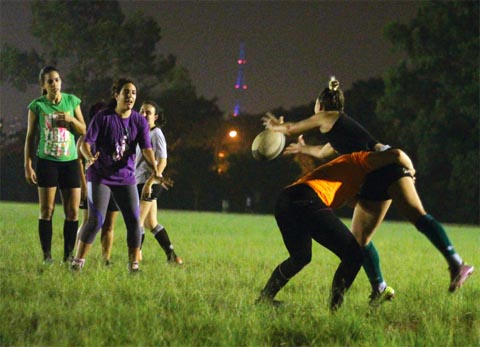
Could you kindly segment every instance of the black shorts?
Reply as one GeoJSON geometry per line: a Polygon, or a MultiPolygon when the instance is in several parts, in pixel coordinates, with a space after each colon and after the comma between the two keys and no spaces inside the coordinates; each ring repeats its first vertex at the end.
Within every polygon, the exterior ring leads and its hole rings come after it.
{"type": "MultiPolygon", "coordinates": [[[[107,212],[115,212],[119,211],[119,208],[113,197],[111,195],[107,209],[107,212]]],[[[79,207],[79,208],[83,210],[87,210],[88,208],[88,204],[87,199],[83,199],[85,200],[81,200],[79,207]]]]}
{"type": "Polygon", "coordinates": [[[75,160],[64,162],[58,162],[45,159],[37,158],[36,168],[37,186],[42,188],[57,187],[57,185],[60,189],[69,188],[80,188],[80,168],[77,160],[75,160]]]}
{"type": "Polygon", "coordinates": [[[388,193],[388,189],[391,184],[403,177],[412,177],[408,170],[402,166],[395,164],[391,164],[368,174],[359,194],[359,198],[367,200],[378,201],[382,201],[391,199],[388,193]]]}
{"type": "Polygon", "coordinates": [[[143,183],[139,184],[137,184],[137,188],[140,200],[147,201],[157,200],[161,193],[164,189],[160,184],[156,184],[152,185],[152,193],[150,199],[142,199],[141,196],[143,188],[145,184],[143,183]]]}

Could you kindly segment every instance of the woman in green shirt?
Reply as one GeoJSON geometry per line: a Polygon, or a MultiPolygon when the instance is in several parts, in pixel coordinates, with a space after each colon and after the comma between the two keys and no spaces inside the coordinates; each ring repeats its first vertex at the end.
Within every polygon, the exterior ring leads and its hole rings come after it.
{"type": "Polygon", "coordinates": [[[80,106],[81,100],[74,95],[61,92],[62,81],[58,70],[51,66],[46,66],[40,71],[39,80],[42,91],[42,96],[32,101],[28,107],[28,125],[24,153],[25,178],[29,184],[37,185],[40,208],[38,228],[43,253],[44,263],[52,263],[51,247],[52,233],[52,219],[54,211],[57,187],[60,188],[65,217],[64,228],[64,262],[72,257],[78,226],[78,217],[80,197],[80,178],[74,134],[82,135],[86,132],[86,127],[80,106]],[[33,167],[35,140],[36,134],[39,134],[39,142],[36,151],[36,160],[35,171],[33,167]]]}

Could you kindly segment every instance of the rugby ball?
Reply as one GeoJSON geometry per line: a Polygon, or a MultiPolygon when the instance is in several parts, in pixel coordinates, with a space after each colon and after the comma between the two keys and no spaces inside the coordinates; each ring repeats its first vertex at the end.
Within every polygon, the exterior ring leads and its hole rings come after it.
{"type": "Polygon", "coordinates": [[[272,160],[282,153],[285,145],[285,135],[279,132],[275,132],[267,129],[258,134],[255,138],[252,143],[251,149],[253,158],[260,161],[267,161],[272,160]]]}

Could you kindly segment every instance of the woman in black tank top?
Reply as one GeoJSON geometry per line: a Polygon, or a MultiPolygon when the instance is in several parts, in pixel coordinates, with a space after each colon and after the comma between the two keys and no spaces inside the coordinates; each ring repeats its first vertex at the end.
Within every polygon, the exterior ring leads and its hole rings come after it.
{"type": "MultiPolygon", "coordinates": [[[[356,204],[352,220],[352,232],[364,250],[365,261],[364,266],[372,286],[371,302],[376,303],[384,299],[392,299],[395,291],[385,283],[382,276],[377,251],[370,241],[374,234],[377,227],[381,224],[391,204],[393,198],[396,202],[401,214],[421,232],[425,234],[430,241],[441,253],[449,264],[450,276],[449,292],[458,289],[473,271],[473,267],[464,264],[460,255],[456,252],[443,227],[438,221],[426,212],[415,188],[413,176],[401,167],[392,166],[374,172],[369,175],[356,204]]],[[[327,162],[340,154],[344,154],[362,150],[385,150],[391,147],[375,140],[366,129],[343,112],[344,102],[343,92],[339,88],[339,82],[333,78],[329,83],[329,87],[324,89],[317,98],[315,108],[315,114],[298,122],[284,122],[283,117],[277,118],[269,112],[261,119],[266,128],[289,135],[300,135],[297,143],[292,143],[285,149],[284,154],[296,154],[300,153],[310,155],[323,162],[327,162]],[[301,134],[317,128],[330,141],[325,145],[309,146],[305,143],[301,134]]]]}

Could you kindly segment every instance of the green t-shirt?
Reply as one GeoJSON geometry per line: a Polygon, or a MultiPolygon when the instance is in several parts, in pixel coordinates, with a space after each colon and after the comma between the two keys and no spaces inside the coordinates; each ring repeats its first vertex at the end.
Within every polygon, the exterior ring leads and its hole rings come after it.
{"type": "Polygon", "coordinates": [[[56,120],[57,112],[62,112],[67,113],[71,116],[75,116],[75,108],[80,104],[81,100],[73,94],[61,93],[62,97],[59,104],[54,104],[47,99],[45,95],[32,101],[27,107],[37,115],[39,124],[40,138],[37,154],[38,158],[61,162],[74,160],[78,158],[74,135],[69,128],[63,127],[63,124],[57,124],[56,120]]]}

